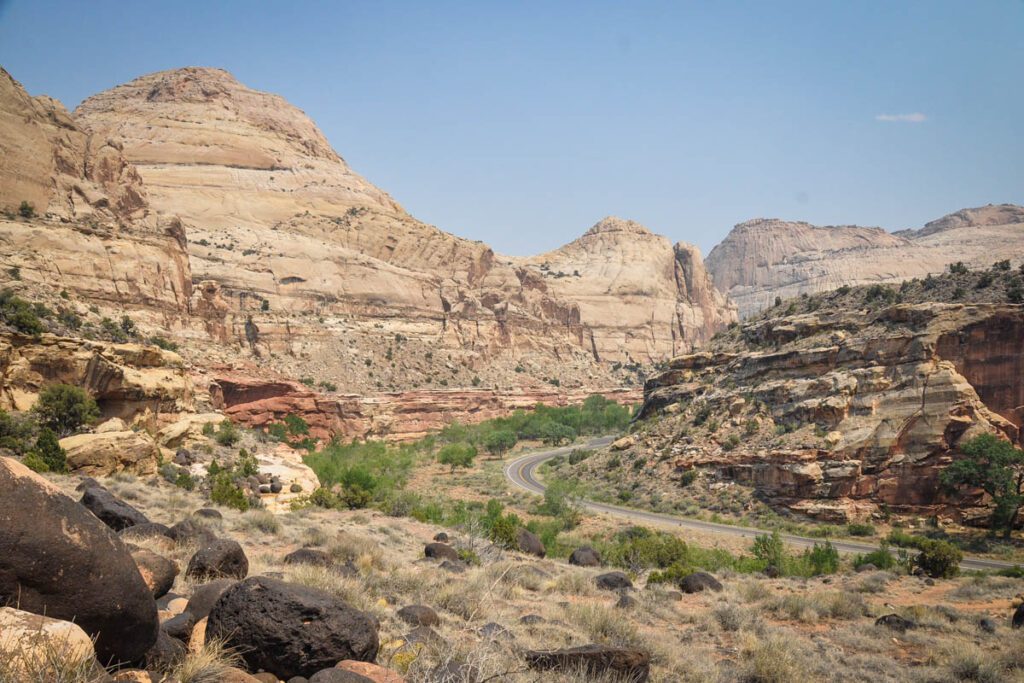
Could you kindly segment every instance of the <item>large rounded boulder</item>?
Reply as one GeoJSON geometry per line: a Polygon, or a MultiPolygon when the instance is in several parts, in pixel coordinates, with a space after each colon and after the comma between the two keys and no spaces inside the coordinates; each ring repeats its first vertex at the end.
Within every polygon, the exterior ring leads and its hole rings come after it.
{"type": "Polygon", "coordinates": [[[248,573],[249,565],[248,560],[240,544],[230,539],[221,538],[212,541],[199,548],[190,560],[186,573],[187,578],[199,581],[203,581],[219,578],[232,578],[243,579],[248,573]]]}
{"type": "Polygon", "coordinates": [[[87,487],[84,492],[80,503],[113,530],[118,531],[138,525],[148,524],[149,520],[140,512],[130,505],[117,498],[101,485],[87,487]]]}
{"type": "Polygon", "coordinates": [[[21,610],[73,622],[94,638],[97,657],[102,663],[139,661],[156,641],[158,629],[157,607],[153,596],[126,547],[113,531],[86,509],[12,458],[0,458],[0,604],[15,604],[21,610]]]}
{"type": "Polygon", "coordinates": [[[379,649],[378,624],[375,618],[351,607],[329,593],[263,576],[255,576],[240,582],[227,589],[212,607],[206,627],[206,638],[220,638],[241,654],[250,670],[265,670],[285,680],[298,676],[308,677],[343,660],[374,661],[379,649]]]}

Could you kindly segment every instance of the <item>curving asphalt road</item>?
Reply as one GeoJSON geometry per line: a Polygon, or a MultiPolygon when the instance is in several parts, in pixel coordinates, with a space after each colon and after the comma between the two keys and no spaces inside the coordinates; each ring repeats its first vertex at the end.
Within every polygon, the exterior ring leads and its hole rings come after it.
{"type": "MultiPolygon", "coordinates": [[[[662,524],[737,537],[752,539],[765,531],[752,528],[710,522],[639,510],[585,500],[582,505],[587,509],[620,517],[636,522],[644,522],[662,524]]],[[[532,453],[510,461],[504,468],[505,476],[517,487],[534,494],[543,494],[545,486],[536,478],[535,469],[544,462],[560,455],[566,455],[576,448],[599,448],[609,445],[616,437],[607,436],[593,439],[585,443],[532,453]]],[[[960,566],[965,570],[995,570],[1014,567],[1017,563],[974,557],[965,557],[960,566]]],[[[866,553],[878,549],[877,545],[841,540],[830,539],[833,545],[842,553],[866,553]]],[[[803,548],[811,547],[822,540],[788,534],[781,534],[783,540],[790,545],[803,548]]]]}

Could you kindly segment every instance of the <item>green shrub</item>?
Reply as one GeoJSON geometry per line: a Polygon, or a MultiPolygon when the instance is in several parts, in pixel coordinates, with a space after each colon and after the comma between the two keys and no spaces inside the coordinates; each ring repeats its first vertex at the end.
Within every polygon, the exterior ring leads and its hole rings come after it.
{"type": "Polygon", "coordinates": [[[404,486],[412,467],[417,446],[413,445],[393,446],[378,441],[343,443],[335,439],[318,451],[311,452],[302,459],[316,473],[322,486],[328,488],[338,485],[343,489],[338,502],[348,507],[364,507],[375,501],[383,503],[390,499],[404,486]]]}
{"type": "Polygon", "coordinates": [[[328,509],[335,509],[343,507],[343,504],[339,496],[338,496],[329,489],[325,487],[320,487],[312,492],[307,499],[308,503],[320,507],[328,509]]]}
{"type": "Polygon", "coordinates": [[[214,437],[217,443],[222,446],[229,447],[234,446],[241,438],[241,434],[237,427],[229,420],[222,421],[217,429],[214,437]]]}
{"type": "Polygon", "coordinates": [[[806,557],[811,569],[813,575],[833,574],[839,569],[839,555],[838,550],[827,540],[821,545],[815,543],[812,549],[805,552],[806,557]]]}
{"type": "Polygon", "coordinates": [[[514,432],[509,429],[500,429],[491,433],[484,437],[484,446],[490,454],[500,456],[512,449],[517,444],[517,438],[514,432]]]}
{"type": "Polygon", "coordinates": [[[889,570],[896,566],[896,559],[890,551],[889,545],[886,541],[882,541],[879,548],[867,554],[859,554],[855,556],[852,561],[852,565],[857,568],[870,564],[881,570],[889,570]]]}
{"type": "Polygon", "coordinates": [[[453,473],[457,467],[468,468],[472,466],[474,460],[477,454],[476,448],[470,444],[466,443],[453,443],[443,447],[438,451],[437,459],[440,464],[449,465],[453,473]]]}
{"type": "Polygon", "coordinates": [[[945,541],[928,539],[922,545],[920,552],[914,560],[915,565],[919,567],[929,576],[935,578],[951,578],[959,575],[959,565],[963,558],[963,553],[959,548],[945,541]]]}
{"type": "Polygon", "coordinates": [[[229,472],[224,471],[214,476],[211,487],[210,498],[212,502],[244,512],[250,508],[250,504],[245,492],[234,483],[234,476],[229,472]]]}
{"type": "Polygon", "coordinates": [[[284,422],[289,434],[296,436],[305,435],[309,433],[309,425],[301,416],[290,414],[285,417],[284,422]]]}
{"type": "Polygon", "coordinates": [[[29,219],[33,218],[36,215],[35,206],[26,200],[22,200],[19,206],[18,212],[20,216],[24,218],[29,219]]]}
{"type": "Polygon", "coordinates": [[[43,389],[33,410],[38,417],[40,423],[62,437],[72,434],[82,426],[94,422],[99,416],[99,409],[94,399],[84,390],[75,386],[64,384],[54,384],[43,389]]]}
{"type": "Polygon", "coordinates": [[[865,537],[872,536],[877,532],[873,525],[866,523],[851,523],[847,525],[847,532],[850,536],[859,537],[865,537]]]}
{"type": "Polygon", "coordinates": [[[569,454],[568,459],[569,465],[575,465],[585,460],[593,455],[593,451],[585,449],[573,449],[569,454]]]}
{"type": "Polygon", "coordinates": [[[693,483],[697,478],[699,474],[698,470],[694,469],[686,470],[680,475],[680,487],[686,487],[693,483]]]}
{"type": "Polygon", "coordinates": [[[0,408],[0,448],[7,448],[20,456],[31,450],[37,426],[31,414],[11,415],[0,408]]]}
{"type": "Polygon", "coordinates": [[[774,566],[781,571],[784,567],[786,554],[784,544],[778,531],[774,531],[769,535],[765,534],[757,536],[753,542],[751,550],[754,556],[768,565],[774,566]]]}
{"type": "Polygon", "coordinates": [[[179,348],[177,344],[161,336],[154,336],[149,339],[150,343],[164,350],[176,352],[179,348]]]}
{"type": "Polygon", "coordinates": [[[67,471],[67,467],[66,452],[60,446],[56,434],[50,429],[45,427],[41,429],[36,441],[33,453],[39,457],[47,466],[47,471],[62,473],[67,471]]]}
{"type": "Polygon", "coordinates": [[[216,432],[216,428],[214,424],[210,422],[203,423],[202,430],[202,435],[210,437],[214,436],[216,432]]]}
{"type": "Polygon", "coordinates": [[[239,451],[239,457],[235,469],[240,476],[245,477],[254,476],[259,474],[259,465],[257,459],[244,448],[239,451]]]}
{"type": "Polygon", "coordinates": [[[497,499],[492,499],[487,502],[486,513],[482,519],[483,526],[489,540],[499,546],[508,549],[516,549],[518,545],[517,532],[522,526],[522,520],[513,513],[503,514],[503,505],[497,499]]]}
{"type": "Polygon", "coordinates": [[[50,471],[50,469],[46,462],[36,452],[29,452],[22,458],[22,463],[31,470],[38,473],[46,473],[50,471]]]}
{"type": "Polygon", "coordinates": [[[17,296],[9,289],[0,290],[0,320],[22,334],[37,336],[46,330],[39,314],[39,310],[26,301],[17,296]]]}

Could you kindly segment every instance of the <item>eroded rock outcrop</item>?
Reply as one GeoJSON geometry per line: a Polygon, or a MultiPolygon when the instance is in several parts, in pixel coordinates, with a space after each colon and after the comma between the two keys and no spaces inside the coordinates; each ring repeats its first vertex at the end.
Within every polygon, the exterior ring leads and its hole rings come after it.
{"type": "Polygon", "coordinates": [[[525,390],[508,392],[480,389],[427,390],[378,394],[367,396],[316,393],[300,383],[282,379],[262,378],[231,371],[215,372],[209,392],[213,405],[234,421],[253,427],[261,427],[284,420],[287,415],[299,415],[309,424],[312,437],[325,439],[338,435],[345,440],[385,439],[392,442],[415,441],[455,421],[473,423],[507,415],[517,409],[531,409],[538,403],[560,406],[578,404],[593,392],[621,403],[639,403],[642,393],[637,389],[587,390],[525,390]]]}
{"type": "Polygon", "coordinates": [[[939,473],[952,459],[961,440],[988,431],[1020,444],[1024,398],[1024,306],[992,304],[968,305],[937,303],[893,306],[876,312],[836,310],[752,321],[709,352],[675,358],[667,371],[649,380],[642,415],[664,414],[657,446],[671,448],[677,470],[711,468],[721,476],[752,485],[769,499],[810,515],[837,520],[863,516],[883,505],[892,510],[971,516],[971,506],[983,502],[972,496],[950,502],[939,485],[939,473]],[[709,423],[715,428],[707,438],[690,436],[684,424],[706,429],[709,423]]]}
{"type": "Polygon", "coordinates": [[[149,426],[157,426],[177,415],[194,409],[193,385],[180,356],[157,347],[131,343],[117,344],[44,334],[37,338],[11,333],[0,333],[0,409],[30,410],[45,385],[57,383],[70,384],[84,388],[96,399],[104,418],[118,417],[128,422],[141,422],[149,426]]]}
{"type": "Polygon", "coordinates": [[[882,229],[853,226],[822,226],[771,219],[758,219],[739,224],[708,254],[707,265],[717,287],[737,302],[742,318],[770,307],[777,296],[783,299],[835,289],[841,286],[893,282],[940,273],[951,263],[962,261],[972,267],[990,266],[995,260],[1010,259],[1014,264],[1024,260],[1024,207],[1012,205],[990,205],[960,211],[927,224],[921,229],[889,233],[882,229]]]}

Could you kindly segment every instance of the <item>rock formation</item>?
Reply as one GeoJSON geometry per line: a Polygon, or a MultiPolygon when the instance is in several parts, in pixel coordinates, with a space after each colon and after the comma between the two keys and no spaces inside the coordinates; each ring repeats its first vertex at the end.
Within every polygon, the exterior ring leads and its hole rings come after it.
{"type": "MultiPolygon", "coordinates": [[[[830,309],[751,321],[724,338],[712,350],[673,359],[668,370],[647,382],[642,416],[666,415],[655,436],[640,439],[656,449],[669,448],[677,470],[708,467],[720,476],[749,484],[769,499],[798,511],[834,521],[863,516],[883,506],[894,511],[951,514],[970,519],[979,499],[948,500],[939,485],[939,472],[955,455],[960,441],[988,431],[1020,444],[1024,410],[1024,305],[927,303],[896,305],[876,311],[830,309]],[[687,436],[690,430],[711,430],[707,437],[687,436]]],[[[643,446],[635,440],[627,448],[643,446]]]]}
{"type": "MultiPolygon", "coordinates": [[[[318,393],[301,384],[287,380],[253,376],[227,370],[213,373],[210,396],[212,404],[238,423],[259,428],[282,420],[289,415],[301,416],[309,425],[311,436],[323,439],[339,436],[344,440],[382,439],[393,442],[415,441],[455,421],[472,423],[507,415],[517,409],[529,409],[540,403],[547,405],[568,405],[581,403],[591,392],[548,389],[501,392],[483,389],[424,390],[376,394],[367,396],[318,393]]],[[[620,403],[640,403],[640,390],[596,391],[620,403]]]]}
{"type": "Polygon", "coordinates": [[[194,410],[193,386],[180,357],[172,352],[138,344],[116,344],[61,337],[45,334],[38,338],[9,333],[0,333],[0,409],[27,410],[33,406],[41,389],[48,384],[61,383],[79,386],[87,390],[96,400],[105,418],[118,417],[150,427],[159,427],[179,414],[194,410]]]}
{"type": "Polygon", "coordinates": [[[1009,205],[989,205],[984,207],[962,210],[927,224],[922,229],[889,233],[882,229],[853,226],[815,226],[805,223],[766,219],[758,219],[739,224],[708,256],[707,265],[716,285],[737,303],[740,315],[745,318],[770,306],[777,296],[786,299],[802,294],[826,291],[842,286],[900,281],[942,272],[951,263],[962,261],[972,267],[989,266],[995,260],[1010,259],[1014,264],[1024,260],[1024,207],[1009,205]]]}
{"type": "MultiPolygon", "coordinates": [[[[90,98],[75,110],[75,120],[94,136],[119,140],[126,158],[137,167],[156,211],[181,217],[189,234],[188,249],[197,290],[190,306],[208,337],[264,356],[284,352],[305,369],[315,363],[332,376],[368,375],[361,357],[346,359],[352,350],[341,339],[358,339],[357,349],[375,348],[397,336],[414,340],[407,357],[424,360],[416,341],[451,355],[453,364],[473,368],[504,367],[496,376],[508,378],[521,357],[535,355],[542,363],[593,368],[600,361],[645,363],[693,348],[736,317],[728,301],[713,289],[692,246],[673,247],[634,223],[609,218],[568,246],[534,259],[502,258],[482,243],[460,239],[414,219],[386,194],[353,172],[306,115],[279,97],[249,89],[221,69],[189,68],[148,75],[90,98]]],[[[411,368],[387,378],[387,386],[409,383],[409,375],[430,376],[443,368],[411,368]]]]}

